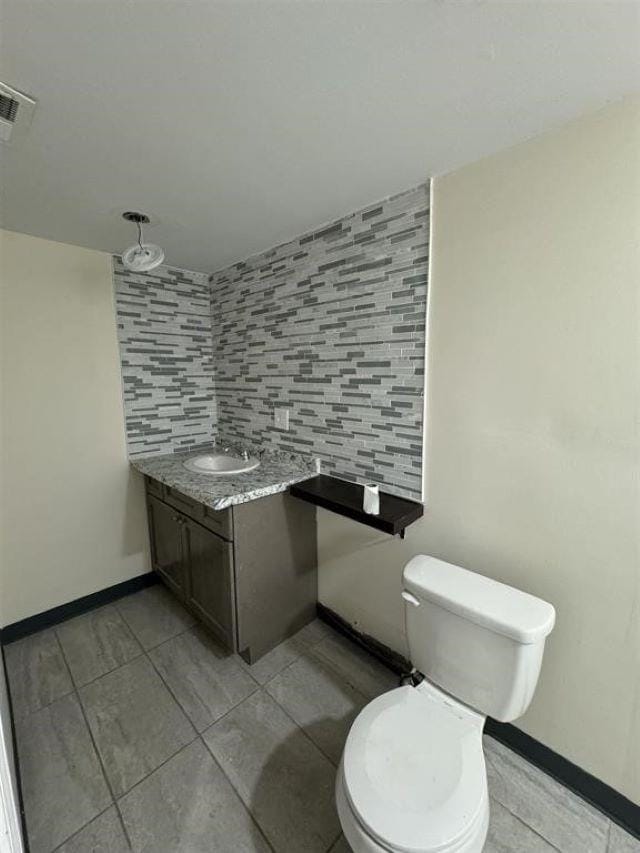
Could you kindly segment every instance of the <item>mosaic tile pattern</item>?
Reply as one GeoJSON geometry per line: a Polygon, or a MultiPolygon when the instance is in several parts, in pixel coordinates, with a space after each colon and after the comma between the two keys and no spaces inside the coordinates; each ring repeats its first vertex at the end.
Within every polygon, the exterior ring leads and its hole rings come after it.
{"type": "Polygon", "coordinates": [[[125,269],[119,258],[114,257],[114,279],[128,449],[131,457],[179,450],[210,443],[215,437],[216,418],[212,350],[211,297],[206,275],[162,266],[150,273],[136,274],[125,269]]]}
{"type": "Polygon", "coordinates": [[[323,471],[358,482],[376,481],[398,495],[421,498],[422,433],[429,224],[429,184],[391,198],[211,276],[215,373],[219,431],[225,440],[248,441],[268,448],[310,453],[321,458],[323,471]],[[272,410],[278,406],[290,409],[290,431],[275,429],[272,410]]]}

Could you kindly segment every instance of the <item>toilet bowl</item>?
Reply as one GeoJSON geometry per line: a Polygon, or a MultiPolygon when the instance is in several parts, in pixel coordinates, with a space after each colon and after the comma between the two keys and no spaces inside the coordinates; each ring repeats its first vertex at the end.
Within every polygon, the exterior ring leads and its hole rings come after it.
{"type": "Polygon", "coordinates": [[[456,566],[420,554],[406,565],[403,575],[407,635],[412,661],[424,678],[417,686],[403,686],[377,697],[364,708],[353,723],[345,744],[336,782],[336,803],[344,835],[356,853],[481,853],[489,823],[489,802],[482,742],[483,727],[487,713],[503,721],[521,716],[531,700],[539,673],[545,639],[554,626],[554,607],[539,599],[456,566]]]}
{"type": "Polygon", "coordinates": [[[424,853],[428,851],[481,851],[488,823],[488,795],[482,743],[483,717],[453,700],[424,680],[417,688],[405,686],[382,695],[365,707],[352,726],[345,746],[336,784],[338,810],[345,836],[355,851],[401,851],[405,853],[424,853]]]}

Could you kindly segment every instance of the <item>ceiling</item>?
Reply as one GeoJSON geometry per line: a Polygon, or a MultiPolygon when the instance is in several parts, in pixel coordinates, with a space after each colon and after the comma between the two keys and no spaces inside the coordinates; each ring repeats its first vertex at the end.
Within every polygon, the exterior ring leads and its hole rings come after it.
{"type": "Polygon", "coordinates": [[[2,0],[0,39],[0,79],[39,100],[29,134],[19,145],[0,145],[2,225],[9,229],[116,253],[133,241],[133,228],[119,218],[124,209],[144,210],[156,221],[146,237],[164,246],[168,263],[200,271],[215,270],[395,192],[521,141],[640,88],[639,3],[586,0],[485,2],[441,0],[133,0],[2,0]]]}

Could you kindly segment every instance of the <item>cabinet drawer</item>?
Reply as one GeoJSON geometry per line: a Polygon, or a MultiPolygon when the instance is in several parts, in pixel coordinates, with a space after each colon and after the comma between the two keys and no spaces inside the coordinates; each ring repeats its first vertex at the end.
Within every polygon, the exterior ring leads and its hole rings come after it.
{"type": "Polygon", "coordinates": [[[233,540],[232,509],[214,510],[201,504],[201,515],[199,519],[200,523],[211,531],[228,540],[233,540]]]}
{"type": "Polygon", "coordinates": [[[213,532],[227,540],[232,540],[233,536],[232,517],[232,509],[227,509],[216,511],[183,494],[171,487],[165,485],[163,499],[169,504],[213,532]]]}
{"type": "Polygon", "coordinates": [[[165,485],[164,490],[164,500],[173,507],[182,511],[195,518],[197,518],[198,509],[202,507],[197,501],[181,493],[172,487],[165,485]]]}
{"type": "Polygon", "coordinates": [[[147,489],[149,493],[154,496],[163,499],[163,485],[159,481],[155,480],[147,475],[145,475],[145,480],[147,489]]]}

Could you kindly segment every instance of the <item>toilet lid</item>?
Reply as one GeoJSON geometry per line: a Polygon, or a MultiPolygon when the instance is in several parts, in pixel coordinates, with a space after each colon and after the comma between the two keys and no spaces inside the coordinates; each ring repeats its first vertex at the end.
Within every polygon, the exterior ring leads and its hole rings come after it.
{"type": "Polygon", "coordinates": [[[440,691],[423,683],[420,688],[402,687],[384,694],[365,707],[353,724],[346,743],[343,758],[345,790],[354,812],[368,832],[390,849],[410,853],[439,850],[462,838],[472,830],[480,814],[486,793],[486,776],[482,746],[482,717],[452,700],[440,691]]]}

